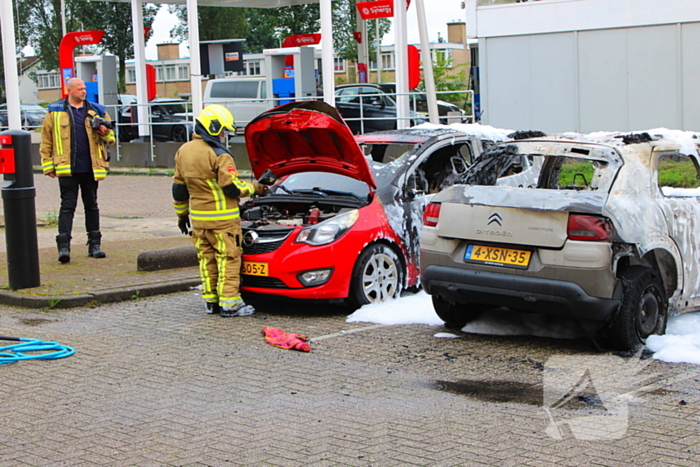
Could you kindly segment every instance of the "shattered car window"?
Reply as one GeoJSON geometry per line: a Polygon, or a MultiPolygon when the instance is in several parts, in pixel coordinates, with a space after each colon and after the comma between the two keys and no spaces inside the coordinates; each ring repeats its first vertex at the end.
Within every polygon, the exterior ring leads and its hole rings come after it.
{"type": "Polygon", "coordinates": [[[370,157],[375,162],[383,163],[385,164],[396,160],[409,153],[415,146],[414,144],[361,144],[361,147],[365,155],[370,157]]]}
{"type": "Polygon", "coordinates": [[[657,179],[657,183],[664,196],[671,197],[695,197],[700,196],[700,174],[694,160],[687,156],[676,153],[666,153],[659,156],[656,174],[657,179]]]}
{"type": "Polygon", "coordinates": [[[490,186],[495,185],[507,185],[543,189],[585,191],[608,190],[614,177],[607,161],[584,156],[572,158],[571,154],[559,155],[550,152],[546,154],[532,153],[520,153],[517,144],[493,147],[483,153],[477,162],[457,182],[462,184],[490,186]]]}

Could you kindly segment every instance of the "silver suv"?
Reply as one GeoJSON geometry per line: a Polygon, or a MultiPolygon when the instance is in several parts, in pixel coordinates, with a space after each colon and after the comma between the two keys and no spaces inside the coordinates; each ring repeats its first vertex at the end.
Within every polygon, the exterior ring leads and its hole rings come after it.
{"type": "Polygon", "coordinates": [[[522,140],[492,148],[457,184],[437,194],[425,210],[421,241],[421,284],[432,297],[436,313],[450,327],[461,327],[488,308],[505,306],[515,310],[565,316],[600,322],[598,337],[610,348],[626,350],[638,348],[649,335],[664,333],[668,315],[700,309],[700,189],[668,187],[667,171],[684,174],[691,186],[698,186],[699,167],[696,134],[669,130],[665,136],[646,133],[626,135],[602,134],[542,137],[522,140]],[[523,157],[541,168],[535,183],[493,187],[493,179],[519,173],[523,157]]]}

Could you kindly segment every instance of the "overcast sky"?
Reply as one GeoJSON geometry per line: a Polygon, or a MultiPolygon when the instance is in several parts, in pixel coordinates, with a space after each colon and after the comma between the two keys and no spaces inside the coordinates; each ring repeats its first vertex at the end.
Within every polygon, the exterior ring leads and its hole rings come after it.
{"type": "MultiPolygon", "coordinates": [[[[445,40],[447,37],[447,23],[457,20],[465,21],[465,10],[461,9],[462,0],[425,0],[426,14],[429,38],[430,42],[437,42],[439,33],[445,40]],[[439,3],[439,8],[435,6],[439,3]]],[[[169,33],[176,21],[175,15],[168,13],[166,4],[159,12],[153,25],[153,35],[146,45],[146,59],[151,60],[157,59],[157,53],[156,44],[172,42],[169,33]]],[[[407,17],[408,33],[408,43],[419,43],[418,28],[415,0],[409,8],[407,17]]],[[[395,44],[393,28],[383,39],[383,45],[395,44]]],[[[182,57],[190,55],[185,44],[180,46],[180,53],[182,57]]]]}

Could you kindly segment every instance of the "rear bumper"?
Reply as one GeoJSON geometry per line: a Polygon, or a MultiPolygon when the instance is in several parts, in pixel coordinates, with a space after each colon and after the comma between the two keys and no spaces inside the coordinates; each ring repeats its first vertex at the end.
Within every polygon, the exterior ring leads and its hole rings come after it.
{"type": "Polygon", "coordinates": [[[514,309],[598,321],[607,321],[619,308],[620,300],[595,297],[590,296],[579,286],[572,282],[515,275],[430,265],[426,267],[421,276],[421,283],[428,294],[440,296],[447,301],[453,303],[481,303],[496,306],[503,306],[514,309]]]}

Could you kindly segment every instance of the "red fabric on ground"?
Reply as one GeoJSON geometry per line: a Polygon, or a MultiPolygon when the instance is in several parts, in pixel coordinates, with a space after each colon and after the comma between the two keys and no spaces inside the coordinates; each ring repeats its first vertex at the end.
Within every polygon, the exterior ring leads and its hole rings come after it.
{"type": "Polygon", "coordinates": [[[297,333],[287,333],[284,331],[276,328],[266,327],[261,330],[265,338],[266,342],[271,345],[281,348],[299,350],[307,352],[310,352],[310,347],[308,343],[309,338],[307,336],[303,336],[297,333]]]}

